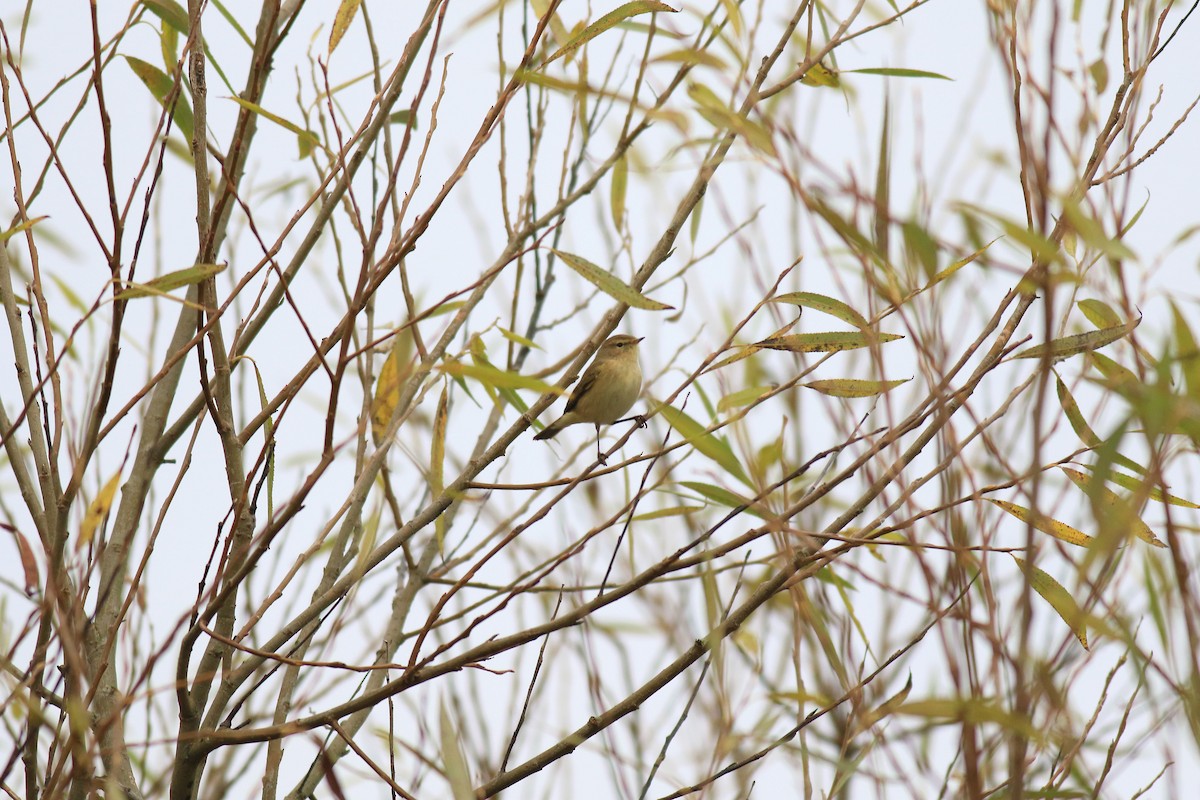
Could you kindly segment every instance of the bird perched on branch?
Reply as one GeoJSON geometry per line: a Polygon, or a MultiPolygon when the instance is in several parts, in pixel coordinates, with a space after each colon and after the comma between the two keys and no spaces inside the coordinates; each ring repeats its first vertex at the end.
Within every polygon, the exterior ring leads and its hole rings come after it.
{"type": "MultiPolygon", "coordinates": [[[[596,429],[597,457],[602,465],[607,461],[600,451],[599,426],[624,421],[621,417],[633,406],[641,391],[642,374],[638,358],[638,345],[643,338],[617,333],[603,343],[571,394],[563,414],[534,437],[537,441],[553,438],[565,427],[578,423],[592,423],[596,429]]],[[[626,419],[635,419],[644,426],[644,418],[637,416],[626,419]]]]}

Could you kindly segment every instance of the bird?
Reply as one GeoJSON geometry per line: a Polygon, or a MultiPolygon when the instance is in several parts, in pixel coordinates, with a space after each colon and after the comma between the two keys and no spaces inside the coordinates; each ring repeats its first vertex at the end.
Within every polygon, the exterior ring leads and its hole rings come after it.
{"type": "MultiPolygon", "coordinates": [[[[597,459],[602,464],[606,464],[606,459],[600,450],[599,429],[601,424],[610,424],[626,420],[620,419],[635,403],[641,391],[642,374],[638,358],[638,345],[645,338],[617,333],[603,343],[572,393],[561,416],[533,437],[537,440],[553,439],[564,427],[578,423],[593,423],[596,431],[597,459]]],[[[641,427],[645,425],[644,418],[639,415],[627,419],[635,419],[641,427]]]]}

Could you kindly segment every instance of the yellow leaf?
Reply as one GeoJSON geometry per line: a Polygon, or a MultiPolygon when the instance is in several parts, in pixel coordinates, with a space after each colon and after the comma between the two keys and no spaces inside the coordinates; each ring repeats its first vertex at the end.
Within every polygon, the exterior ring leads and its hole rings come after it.
{"type": "Polygon", "coordinates": [[[112,506],[119,484],[121,476],[119,469],[109,480],[90,504],[81,525],[76,547],[81,548],[87,546],[92,540],[96,531],[106,518],[112,506]]]}
{"type": "Polygon", "coordinates": [[[1089,649],[1084,616],[1074,599],[1063,586],[1047,573],[1019,558],[1014,555],[1013,558],[1022,569],[1034,590],[1050,604],[1071,629],[1085,650],[1089,649]]]}
{"type": "Polygon", "coordinates": [[[378,445],[388,428],[399,401],[401,392],[411,373],[412,367],[412,343],[411,334],[406,330],[396,335],[393,347],[383,365],[376,380],[376,386],[371,408],[371,420],[373,440],[378,445]]]}
{"type": "Polygon", "coordinates": [[[338,45],[355,17],[362,0],[342,0],[335,14],[329,37],[328,52],[332,53],[338,45]]]}
{"type": "Polygon", "coordinates": [[[1053,519],[1046,517],[1031,510],[1009,502],[987,498],[990,502],[1023,522],[1027,523],[1035,529],[1071,544],[1087,547],[1092,542],[1093,538],[1070,526],[1053,519]]]}
{"type": "Polygon", "coordinates": [[[632,307],[647,310],[673,310],[673,307],[650,299],[619,279],[610,272],[581,257],[558,250],[551,250],[565,263],[583,277],[609,296],[632,307]]]}
{"type": "Polygon", "coordinates": [[[830,396],[842,398],[858,398],[874,396],[885,393],[912,379],[889,380],[833,379],[812,381],[802,384],[806,387],[830,396]]]}

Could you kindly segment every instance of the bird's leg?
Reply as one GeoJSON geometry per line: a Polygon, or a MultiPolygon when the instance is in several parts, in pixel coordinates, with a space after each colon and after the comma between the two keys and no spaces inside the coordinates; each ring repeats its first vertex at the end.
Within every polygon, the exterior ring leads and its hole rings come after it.
{"type": "Polygon", "coordinates": [[[646,417],[641,414],[617,420],[614,424],[629,421],[635,421],[638,428],[646,428],[648,425],[646,417]]]}
{"type": "Polygon", "coordinates": [[[599,424],[595,424],[597,455],[597,459],[600,464],[606,466],[607,462],[606,457],[602,454],[600,446],[600,428],[599,424]]]}

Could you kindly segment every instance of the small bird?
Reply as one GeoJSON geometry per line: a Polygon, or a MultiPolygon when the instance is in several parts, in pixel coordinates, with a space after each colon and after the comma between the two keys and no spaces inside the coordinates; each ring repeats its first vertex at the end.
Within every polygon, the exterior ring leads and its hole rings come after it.
{"type": "MultiPolygon", "coordinates": [[[[595,426],[597,441],[597,458],[602,465],[607,463],[600,450],[599,425],[625,421],[619,418],[632,407],[641,392],[642,374],[638,358],[638,345],[642,338],[621,334],[610,336],[600,347],[593,360],[572,392],[562,415],[534,437],[537,441],[553,438],[565,427],[578,423],[591,423],[595,426]]],[[[644,426],[644,420],[640,416],[635,418],[644,426]]]]}

